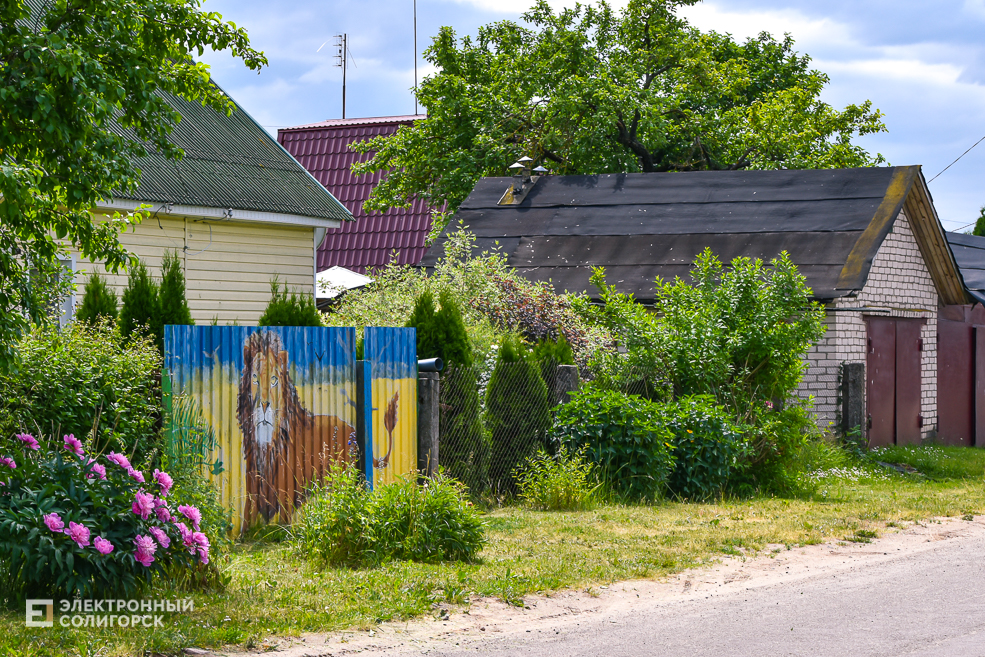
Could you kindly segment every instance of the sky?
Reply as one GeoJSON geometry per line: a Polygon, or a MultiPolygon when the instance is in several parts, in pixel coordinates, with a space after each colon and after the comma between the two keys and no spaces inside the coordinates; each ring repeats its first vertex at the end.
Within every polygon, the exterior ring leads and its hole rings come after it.
{"type": "MultiPolygon", "coordinates": [[[[707,0],[680,12],[699,29],[727,32],[741,40],[767,30],[777,37],[790,32],[800,53],[811,55],[813,67],[831,76],[821,99],[839,108],[868,99],[884,113],[888,132],[858,139],[869,152],[880,153],[893,165],[921,164],[929,181],[985,135],[985,0],[707,0]]],[[[211,66],[213,78],[267,130],[341,117],[341,70],[334,65],[333,36],[346,32],[351,55],[347,78],[347,118],[413,114],[414,54],[413,0],[300,0],[273,2],[266,0],[206,0],[203,7],[248,30],[253,46],[265,52],[270,64],[257,75],[226,53],[207,53],[203,60],[211,66]]],[[[452,26],[458,35],[475,34],[479,26],[499,20],[516,20],[531,3],[527,0],[417,0],[418,76],[434,73],[419,56],[442,25],[452,26]]],[[[985,141],[929,184],[939,216],[947,230],[968,229],[985,203],[985,141]]],[[[555,6],[575,4],[568,0],[548,0],[555,6]]]]}

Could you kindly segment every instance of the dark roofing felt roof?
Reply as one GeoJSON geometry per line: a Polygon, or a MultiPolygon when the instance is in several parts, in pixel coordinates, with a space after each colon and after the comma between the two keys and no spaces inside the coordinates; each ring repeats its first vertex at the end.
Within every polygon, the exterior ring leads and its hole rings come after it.
{"type": "Polygon", "coordinates": [[[425,241],[431,225],[431,211],[423,201],[416,199],[409,208],[392,209],[382,214],[364,212],[363,205],[375,184],[379,182],[381,173],[357,177],[350,170],[352,163],[370,158],[372,153],[361,154],[349,149],[351,143],[394,133],[402,125],[411,125],[419,116],[404,116],[332,120],[279,130],[277,139],[302,165],[349,209],[356,221],[344,224],[339,229],[329,229],[319,249],[317,268],[321,271],[337,265],[362,273],[368,268],[388,264],[395,249],[398,253],[397,262],[404,264],[416,264],[425,253],[425,241]]]}
{"type": "Polygon", "coordinates": [[[117,197],[155,203],[171,202],[176,204],[257,211],[345,221],[352,219],[347,210],[284,149],[240,107],[228,117],[200,104],[167,94],[170,105],[183,116],[171,133],[170,140],[184,150],[184,158],[176,163],[154,152],[136,163],[142,171],[140,185],[131,195],[116,194],[117,197]]]}
{"type": "Polygon", "coordinates": [[[967,289],[976,302],[985,304],[985,237],[951,232],[947,232],[946,236],[965,283],[967,289]]]}
{"type": "MultiPolygon", "coordinates": [[[[591,266],[605,266],[609,283],[643,301],[652,300],[654,279],[686,277],[696,255],[708,247],[726,263],[738,255],[769,259],[786,250],[814,290],[815,299],[832,299],[863,287],[871,262],[919,175],[919,167],[827,170],[730,171],[541,177],[519,205],[497,205],[512,179],[482,178],[446,230],[456,230],[460,219],[477,237],[476,250],[493,249],[497,241],[510,264],[530,280],[551,281],[557,291],[588,292],[591,266]]],[[[420,264],[429,267],[441,255],[447,232],[434,244],[420,264]]]]}

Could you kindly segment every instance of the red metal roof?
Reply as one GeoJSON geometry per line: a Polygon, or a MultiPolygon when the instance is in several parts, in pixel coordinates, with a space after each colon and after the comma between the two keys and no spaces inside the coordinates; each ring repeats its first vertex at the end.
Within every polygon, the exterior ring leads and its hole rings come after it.
{"type": "Polygon", "coordinates": [[[363,210],[363,202],[367,200],[373,187],[381,179],[381,173],[356,177],[349,171],[352,163],[370,158],[372,153],[357,153],[348,148],[352,143],[394,133],[401,125],[411,125],[418,116],[403,116],[331,120],[278,130],[278,141],[323,185],[352,213],[356,220],[344,223],[340,229],[329,229],[318,251],[317,269],[321,271],[333,266],[341,266],[364,274],[368,267],[377,267],[389,263],[394,250],[398,251],[397,263],[414,264],[420,261],[426,251],[425,240],[431,226],[431,211],[423,201],[415,200],[410,208],[390,210],[384,213],[368,213],[363,210]]]}

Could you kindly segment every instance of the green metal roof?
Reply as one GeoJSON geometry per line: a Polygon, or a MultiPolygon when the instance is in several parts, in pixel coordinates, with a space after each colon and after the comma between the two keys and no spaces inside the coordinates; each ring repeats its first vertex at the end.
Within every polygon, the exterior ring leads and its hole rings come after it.
{"type": "Polygon", "coordinates": [[[136,162],[142,173],[139,186],[131,194],[117,194],[116,198],[146,202],[247,210],[346,221],[352,221],[352,214],[305,169],[238,104],[230,117],[221,114],[209,107],[165,93],[170,105],[182,116],[169,138],[186,153],[181,161],[172,161],[155,152],[136,162]]]}

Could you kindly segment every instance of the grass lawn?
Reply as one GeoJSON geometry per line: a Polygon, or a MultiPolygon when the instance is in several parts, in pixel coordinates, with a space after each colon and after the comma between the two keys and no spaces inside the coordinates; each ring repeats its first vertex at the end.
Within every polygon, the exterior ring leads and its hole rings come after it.
{"type": "MultiPolygon", "coordinates": [[[[755,553],[769,544],[802,545],[830,538],[863,539],[889,522],[912,521],[935,516],[978,515],[985,512],[985,450],[932,447],[916,449],[892,448],[878,451],[878,461],[910,464],[926,476],[903,474],[873,466],[851,466],[813,475],[817,491],[795,499],[755,498],[704,504],[666,503],[654,506],[607,506],[588,512],[536,512],[516,507],[502,508],[486,515],[489,542],[478,563],[429,565],[397,561],[375,569],[321,568],[296,555],[286,542],[239,543],[227,567],[233,581],[223,595],[194,595],[194,613],[166,615],[164,628],[151,629],[77,629],[25,627],[22,610],[0,614],[0,655],[138,655],[147,651],[170,654],[187,647],[216,647],[231,643],[259,649],[269,636],[371,626],[381,621],[431,613],[439,602],[466,604],[473,596],[496,596],[518,605],[525,594],[639,578],[659,577],[692,566],[712,562],[722,554],[755,553]]],[[[176,599],[189,595],[159,587],[148,597],[176,599]]]]}

